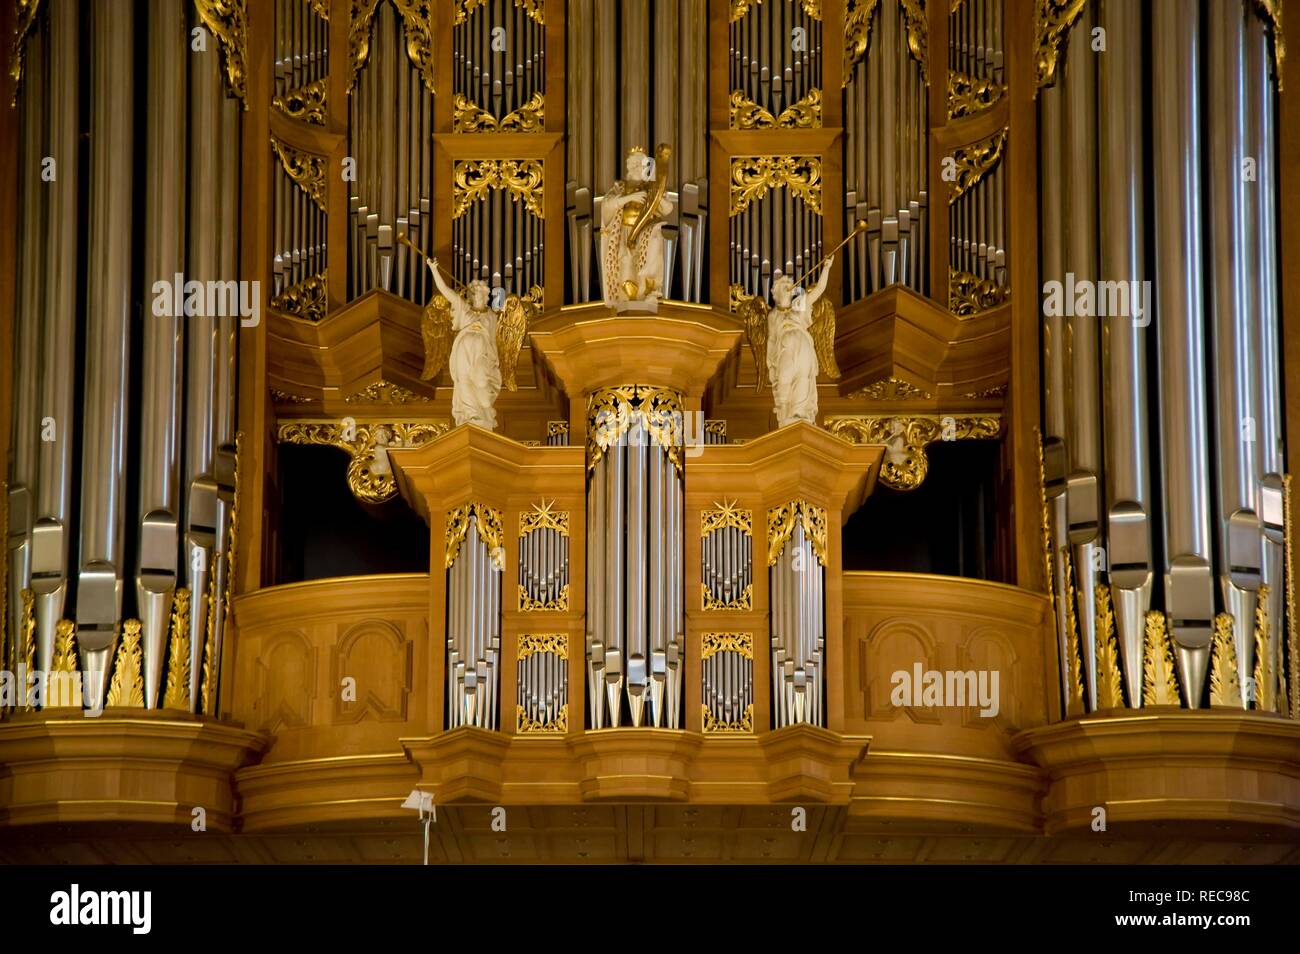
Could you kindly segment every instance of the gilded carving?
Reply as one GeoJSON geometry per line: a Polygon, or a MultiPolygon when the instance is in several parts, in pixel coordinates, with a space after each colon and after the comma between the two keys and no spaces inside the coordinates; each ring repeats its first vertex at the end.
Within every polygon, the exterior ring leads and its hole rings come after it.
{"type": "Polygon", "coordinates": [[[949,118],[953,119],[975,114],[994,106],[1005,92],[1005,86],[989,78],[973,76],[956,70],[948,70],[947,100],[949,118]]]}
{"type": "Polygon", "coordinates": [[[683,413],[681,395],[671,389],[650,385],[627,385],[597,390],[589,397],[586,448],[587,470],[594,468],[609,447],[617,443],[630,428],[637,419],[651,440],[663,448],[679,475],[683,465],[683,413]]]}
{"type": "Polygon", "coordinates": [[[845,39],[844,68],[842,85],[847,86],[852,78],[852,73],[857,64],[865,56],[869,46],[873,20],[879,0],[845,0],[845,39]]]}
{"type": "Polygon", "coordinates": [[[810,128],[816,128],[822,126],[822,94],[820,89],[813,88],[799,100],[789,105],[775,116],[770,111],[746,97],[742,90],[733,90],[730,95],[729,123],[731,129],[810,128]]]}
{"type": "Polygon", "coordinates": [[[1098,710],[1118,709],[1124,707],[1120,670],[1118,659],[1119,655],[1109,586],[1099,582],[1095,587],[1096,601],[1096,697],[1098,710]]]}
{"type": "Polygon", "coordinates": [[[1037,0],[1034,13],[1035,58],[1038,88],[1054,83],[1061,45],[1086,5],[1087,0],[1037,0]]]}
{"type": "Polygon", "coordinates": [[[416,403],[432,403],[433,399],[425,395],[416,394],[408,389],[381,379],[361,390],[347,396],[343,401],[347,404],[371,404],[402,405],[416,403]]]}
{"type": "Polygon", "coordinates": [[[531,509],[520,513],[519,520],[519,535],[523,536],[534,531],[547,528],[551,529],[566,537],[569,535],[570,514],[566,511],[553,511],[554,500],[550,503],[543,501],[539,504],[533,504],[531,509]]]}
{"type": "Polygon", "coordinates": [[[1066,652],[1067,679],[1069,687],[1069,695],[1066,700],[1066,717],[1081,715],[1085,712],[1081,656],[1081,645],[1077,615],[1077,604],[1072,561],[1069,545],[1061,547],[1060,558],[1066,583],[1066,621],[1067,629],[1066,652]]]}
{"type": "Polygon", "coordinates": [[[195,9],[206,30],[217,39],[223,53],[227,83],[231,95],[240,100],[244,109],[248,109],[246,85],[246,57],[247,35],[245,12],[245,0],[195,0],[195,9]]]}
{"type": "Polygon", "coordinates": [[[485,159],[456,161],[453,172],[453,220],[465,214],[473,204],[484,199],[490,190],[507,190],[516,201],[522,201],[527,211],[539,219],[544,218],[543,192],[543,163],[534,159],[512,160],[485,159]]]}
{"type": "Polygon", "coordinates": [[[770,189],[785,187],[818,215],[822,214],[822,163],[818,156],[746,156],[732,158],[729,215],[733,217],[746,209],[751,202],[764,198],[770,189]]]}
{"type": "Polygon", "coordinates": [[[753,530],[753,510],[737,508],[735,501],[715,502],[714,509],[701,510],[701,538],[706,537],[717,530],[732,527],[751,537],[753,530]]]}
{"type": "Polygon", "coordinates": [[[847,397],[876,401],[908,401],[912,400],[923,401],[933,400],[933,394],[904,380],[892,376],[880,381],[874,382],[852,393],[847,397]]]}
{"type": "Polygon", "coordinates": [[[1253,4],[1261,18],[1269,25],[1272,36],[1272,48],[1274,72],[1279,92],[1283,89],[1284,70],[1283,66],[1286,53],[1286,47],[1282,19],[1282,0],[1253,0],[1253,4]]]}
{"type": "Polygon", "coordinates": [[[453,101],[453,133],[505,132],[510,133],[534,133],[544,131],[545,109],[544,96],[538,91],[524,104],[508,113],[500,120],[461,93],[455,94],[453,101]]]}
{"type": "Polygon", "coordinates": [[[290,118],[316,125],[324,126],[326,118],[326,96],[328,77],[323,77],[302,87],[287,91],[275,97],[273,101],[274,105],[290,118]]]}
{"type": "Polygon", "coordinates": [[[491,553],[494,564],[501,569],[504,536],[501,514],[497,509],[478,503],[470,503],[448,512],[444,564],[445,568],[451,568],[459,553],[461,545],[466,537],[472,521],[480,538],[491,553]]]}
{"type": "Polygon", "coordinates": [[[77,654],[75,642],[75,631],[76,627],[73,621],[64,619],[59,621],[56,625],[55,643],[51,668],[54,673],[71,673],[77,670],[77,654]]]}
{"type": "Polygon", "coordinates": [[[827,537],[827,515],[825,509],[812,504],[805,500],[796,499],[786,505],[768,510],[768,566],[774,566],[797,524],[801,524],[806,538],[812,543],[814,554],[820,565],[824,567],[828,564],[827,537]]]}
{"type": "Polygon", "coordinates": [[[190,692],[190,654],[189,621],[190,591],[185,587],[179,587],[174,592],[170,626],[170,634],[167,673],[164,692],[163,707],[169,709],[187,709],[190,692]]]}
{"type": "Polygon", "coordinates": [[[984,279],[969,273],[950,268],[949,291],[949,308],[952,313],[960,317],[969,317],[1000,306],[1010,299],[1010,288],[988,279],[984,279]]]}
{"type": "Polygon", "coordinates": [[[750,661],[754,660],[753,645],[753,634],[748,632],[707,632],[702,635],[701,652],[701,659],[706,660],[721,652],[730,652],[735,653],[750,661]]]}
{"type": "Polygon", "coordinates": [[[520,634],[518,638],[518,646],[517,657],[522,660],[536,653],[550,653],[562,659],[568,659],[568,635],[561,633],[549,634],[520,634]]]}
{"type": "Polygon", "coordinates": [[[962,195],[969,190],[1000,162],[1007,137],[1007,129],[1003,128],[984,139],[955,149],[952,157],[955,162],[955,178],[950,184],[948,201],[950,206],[962,195]]]}
{"type": "Polygon", "coordinates": [[[559,711],[555,719],[550,722],[529,719],[523,706],[516,705],[516,733],[521,734],[546,733],[568,733],[568,707],[566,702],[560,706],[559,711]]]}
{"type": "Polygon", "coordinates": [[[1143,705],[1178,706],[1180,701],[1167,616],[1162,612],[1153,610],[1146,613],[1145,630],[1146,637],[1143,685],[1143,705]]]}
{"type": "Polygon", "coordinates": [[[115,655],[115,663],[105,705],[112,707],[144,707],[140,620],[128,619],[123,622],[121,639],[115,655]]]}
{"type": "Polygon", "coordinates": [[[519,611],[524,612],[555,611],[563,611],[569,609],[569,584],[565,583],[555,598],[550,600],[539,599],[531,596],[523,585],[518,585],[519,611]]]}
{"type": "Polygon", "coordinates": [[[277,433],[277,441],[284,443],[332,446],[346,451],[351,457],[347,473],[349,487],[358,499],[368,503],[380,503],[393,497],[397,490],[387,452],[390,448],[418,446],[448,431],[448,422],[398,423],[361,423],[347,424],[329,421],[288,421],[281,423],[277,433]]]}
{"type": "Polygon", "coordinates": [[[310,154],[294,148],[271,135],[271,145],[279,159],[285,172],[309,197],[322,212],[326,211],[325,202],[327,161],[325,157],[310,154]]]}
{"type": "Polygon", "coordinates": [[[1212,667],[1210,678],[1210,703],[1212,707],[1243,708],[1240,689],[1239,669],[1235,646],[1232,617],[1225,613],[1219,613],[1214,620],[1213,632],[1212,667]]]}
{"type": "MultiPolygon", "coordinates": [[[[515,7],[521,9],[531,19],[540,25],[544,25],[545,21],[544,10],[544,0],[514,0],[515,7]]],[[[466,22],[469,15],[477,8],[486,4],[488,0],[457,0],[455,7],[454,20],[455,26],[466,22]]]]}
{"type": "MultiPolygon", "coordinates": [[[[760,6],[764,0],[730,0],[729,15],[729,22],[735,22],[747,14],[752,7],[760,6]]],[[[805,14],[814,19],[822,20],[821,0],[800,0],[801,7],[805,14]]]]}
{"type": "Polygon", "coordinates": [[[306,320],[316,322],[325,319],[327,311],[327,269],[281,292],[272,298],[270,302],[271,306],[279,311],[306,320]]]}
{"type": "Polygon", "coordinates": [[[826,423],[832,433],[853,443],[886,445],[879,478],[884,485],[900,490],[913,490],[923,482],[928,471],[928,459],[925,452],[925,445],[939,440],[994,439],[1001,433],[1001,416],[997,414],[974,415],[925,415],[887,416],[852,415],[828,417],[826,423]]]}
{"type": "Polygon", "coordinates": [[[900,0],[906,26],[908,50],[920,66],[923,80],[928,87],[928,54],[927,47],[928,39],[927,22],[922,0],[900,0]]]}
{"type": "Polygon", "coordinates": [[[753,732],[753,704],[749,703],[746,707],[744,712],[739,720],[731,722],[726,722],[716,717],[707,705],[702,705],[702,731],[706,733],[741,732],[753,732]]]}
{"type": "Polygon", "coordinates": [[[708,584],[701,582],[701,589],[702,595],[701,606],[703,610],[712,611],[748,611],[753,609],[753,586],[751,581],[730,603],[718,599],[714,596],[708,584]]]}
{"type": "Polygon", "coordinates": [[[33,28],[42,0],[16,0],[16,18],[11,50],[9,74],[13,82],[13,96],[10,106],[16,106],[23,76],[26,43],[33,28]]]}
{"type": "MultiPolygon", "coordinates": [[[[403,34],[408,58],[411,64],[421,75],[423,84],[430,94],[434,94],[433,14],[430,0],[392,0],[403,21],[403,34]]],[[[350,64],[349,91],[355,86],[360,70],[364,68],[369,56],[374,15],[378,5],[378,0],[352,0],[349,34],[349,58],[350,64]]]]}
{"type": "Polygon", "coordinates": [[[1260,585],[1258,592],[1258,600],[1256,608],[1254,633],[1255,655],[1255,666],[1253,676],[1256,709],[1269,712],[1277,710],[1277,693],[1275,660],[1270,650],[1271,643],[1267,610],[1268,585],[1260,585]]]}

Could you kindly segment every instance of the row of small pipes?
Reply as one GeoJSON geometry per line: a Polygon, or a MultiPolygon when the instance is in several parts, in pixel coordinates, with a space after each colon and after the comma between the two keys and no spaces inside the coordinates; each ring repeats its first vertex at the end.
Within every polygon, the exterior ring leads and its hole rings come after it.
{"type": "Polygon", "coordinates": [[[522,710],[523,717],[533,726],[554,726],[557,722],[562,709],[568,702],[568,684],[567,659],[554,652],[534,652],[519,659],[517,663],[517,704],[522,710]]]}
{"type": "Polygon", "coordinates": [[[752,581],[752,537],[737,527],[727,526],[715,530],[702,539],[702,577],[713,601],[726,605],[738,601],[752,581]]]}
{"type": "Polygon", "coordinates": [[[846,222],[866,221],[867,229],[848,244],[845,256],[846,301],[857,300],[898,282],[924,294],[928,291],[928,227],[929,223],[928,152],[929,116],[923,69],[909,51],[902,6],[897,0],[884,0],[877,6],[866,53],[854,66],[844,90],[845,141],[844,196],[846,222]]]}
{"type": "Polygon", "coordinates": [[[152,0],[148,5],[145,87],[135,87],[137,23],[133,14],[95,4],[88,30],[76,0],[50,0],[27,43],[27,64],[19,101],[22,166],[12,461],[9,472],[8,624],[11,643],[23,633],[23,592],[32,591],[36,668],[50,670],[59,621],[74,616],[86,705],[101,704],[123,623],[132,608],[140,620],[145,706],[159,706],[174,591],[184,585],[194,597],[189,622],[190,709],[196,709],[211,604],[215,663],[220,657],[229,574],[228,545],[234,498],[237,313],[226,316],[175,314],[175,279],[224,282],[238,279],[240,103],[226,95],[219,44],[210,36],[205,51],[190,51],[190,30],[198,24],[183,0],[152,0]],[[143,192],[143,262],[134,261],[132,234],[143,192]],[[85,240],[85,313],[79,311],[78,243],[85,240]],[[78,162],[79,140],[88,132],[88,167],[78,162]],[[56,163],[48,182],[40,175],[46,155],[56,163]],[[132,486],[139,488],[135,515],[126,513],[132,486]],[[137,175],[137,145],[144,160],[137,175]],[[126,581],[134,568],[134,594],[126,581]]]}
{"type": "Polygon", "coordinates": [[[568,537],[549,527],[542,527],[520,536],[519,584],[529,599],[541,603],[554,603],[568,583],[568,537]]]}
{"type": "Polygon", "coordinates": [[[1001,159],[952,203],[949,210],[950,244],[950,265],[954,271],[972,275],[1001,287],[1008,285],[1005,211],[1006,207],[1005,170],[1001,159]]]}
{"type": "Polygon", "coordinates": [[[1003,0],[961,0],[960,5],[949,14],[949,35],[948,68],[967,76],[1002,83],[1004,74],[1004,57],[1003,0]]]}
{"type": "Polygon", "coordinates": [[[488,0],[468,13],[464,22],[454,26],[452,40],[452,70],[455,93],[461,94],[499,120],[530,101],[534,94],[544,92],[546,71],[545,58],[545,27],[530,17],[521,5],[511,0],[488,0]]]}
{"type": "Polygon", "coordinates": [[[768,298],[773,281],[782,274],[798,278],[823,257],[824,218],[785,186],[770,190],[729,219],[729,245],[732,282],[740,285],[746,294],[768,298]]]}
{"type": "Polygon", "coordinates": [[[822,24],[820,19],[810,16],[801,0],[775,0],[767,3],[753,5],[729,26],[729,66],[730,90],[740,90],[747,100],[757,104],[777,118],[785,108],[821,87],[822,59],[822,24]]]}
{"type": "Polygon", "coordinates": [[[790,537],[770,567],[773,728],[799,723],[825,726],[824,687],[825,631],[824,627],[825,571],[801,522],[797,520],[790,537]]]}
{"type": "Polygon", "coordinates": [[[753,661],[740,652],[727,649],[717,651],[702,661],[702,698],[711,720],[724,729],[737,729],[742,727],[753,701],[753,661]]]}
{"type": "Polygon", "coordinates": [[[329,22],[317,14],[309,0],[275,0],[275,48],[274,71],[275,95],[281,96],[288,92],[298,90],[326,77],[328,73],[328,46],[329,22]]]}
{"type": "Polygon", "coordinates": [[[506,294],[526,295],[534,285],[544,286],[544,220],[528,210],[524,202],[504,189],[489,189],[480,200],[473,203],[452,223],[452,254],[456,279],[465,283],[478,278],[487,282],[490,288],[503,288],[506,294]]]}
{"type": "Polygon", "coordinates": [[[274,296],[324,272],[326,264],[327,215],[289,175],[277,160],[273,174],[274,184],[272,288],[274,296]]]}

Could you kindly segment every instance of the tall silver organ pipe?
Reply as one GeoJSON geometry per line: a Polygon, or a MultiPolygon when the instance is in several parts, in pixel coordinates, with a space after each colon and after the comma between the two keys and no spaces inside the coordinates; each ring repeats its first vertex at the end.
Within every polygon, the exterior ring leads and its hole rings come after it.
{"type": "Polygon", "coordinates": [[[447,584],[447,728],[467,725],[496,730],[498,723],[499,662],[501,645],[501,589],[503,560],[500,513],[480,504],[469,504],[448,515],[448,545],[445,563],[447,584]]]}
{"type": "Polygon", "coordinates": [[[1257,607],[1269,634],[1283,632],[1282,505],[1282,447],[1275,155],[1275,84],[1268,28],[1253,4],[1215,0],[1198,10],[1172,0],[1155,0],[1149,8],[1114,1],[1090,5],[1071,29],[1055,86],[1040,90],[1045,459],[1064,690],[1068,700],[1077,679],[1089,708],[1152,702],[1143,674],[1154,653],[1172,653],[1184,705],[1201,707],[1213,663],[1222,704],[1260,706],[1254,679],[1257,640],[1276,659],[1279,644],[1261,631],[1257,607]],[[1090,50],[1092,27],[1103,27],[1109,48],[1103,57],[1090,50]],[[1131,92],[1145,84],[1152,90],[1149,106],[1131,92]],[[1100,689],[1123,682],[1122,699],[1107,689],[1103,706],[1100,689]],[[1146,262],[1147,234],[1153,237],[1154,262],[1146,262]]]}
{"type": "Polygon", "coordinates": [[[45,260],[45,303],[49,316],[45,324],[40,366],[21,369],[28,375],[39,375],[42,439],[48,432],[54,439],[40,442],[38,509],[32,536],[31,587],[35,594],[36,658],[40,669],[47,670],[52,659],[56,624],[67,615],[68,577],[71,557],[72,453],[78,426],[74,397],[79,317],[77,313],[80,169],[78,159],[80,73],[82,62],[80,12],[76,0],[57,0],[49,6],[49,154],[56,160],[56,179],[39,187],[48,190],[49,214],[45,260]]]}
{"type": "MultiPolygon", "coordinates": [[[[146,299],[143,326],[143,356],[140,458],[139,543],[136,566],[136,598],[141,630],[145,705],[152,708],[159,703],[172,599],[177,585],[180,542],[180,456],[184,315],[153,315],[146,299]]],[[[148,94],[152,107],[147,115],[146,179],[151,184],[146,196],[145,273],[151,281],[185,271],[186,152],[187,29],[183,8],[170,0],[154,0],[150,4],[148,94]]],[[[239,206],[236,196],[228,196],[232,208],[239,206]]],[[[237,269],[223,270],[223,274],[234,275],[237,269]]]]}
{"type": "MultiPolygon", "coordinates": [[[[855,58],[848,52],[844,79],[844,210],[845,222],[867,221],[867,230],[849,243],[845,253],[845,301],[855,301],[892,284],[902,283],[923,294],[928,293],[928,156],[929,112],[924,67],[910,51],[908,14],[900,0],[883,0],[869,13],[864,28],[869,30],[865,52],[855,58]]],[[[991,233],[983,232],[989,274],[998,263],[987,250],[991,233]]],[[[968,4],[1000,9],[1000,0],[967,0],[968,4]]],[[[971,240],[972,234],[960,236],[954,227],[954,242],[971,240]]]]}
{"type": "Polygon", "coordinates": [[[428,268],[396,238],[402,232],[427,255],[433,255],[432,174],[433,100],[423,73],[410,62],[403,33],[403,19],[390,0],[382,0],[375,11],[368,60],[356,76],[350,95],[349,155],[356,159],[356,178],[349,196],[349,297],[355,298],[377,287],[424,305],[434,291],[428,268]]]}
{"type": "Polygon", "coordinates": [[[772,702],[772,725],[774,729],[797,723],[825,726],[825,621],[824,617],[826,512],[799,499],[769,514],[769,527],[779,527],[779,534],[769,555],[772,702]]]}
{"type": "MultiPolygon", "coordinates": [[[[1148,457],[1151,439],[1147,401],[1147,323],[1132,316],[1116,316],[1102,325],[1102,373],[1104,384],[1105,531],[1109,542],[1108,562],[1125,688],[1135,708],[1141,704],[1145,621],[1151,606],[1153,579],[1151,472],[1148,457]]],[[[1112,2],[1101,5],[1097,24],[1107,31],[1109,55],[1098,58],[1099,186],[1100,246],[1100,276],[1103,282],[1145,281],[1145,129],[1140,100],[1131,93],[1142,86],[1141,8],[1134,5],[1112,2]]]]}
{"type": "Polygon", "coordinates": [[[623,156],[636,145],[650,153],[661,142],[674,149],[667,196],[674,207],[663,233],[668,242],[666,262],[667,297],[687,301],[703,301],[707,197],[707,30],[700,27],[708,18],[706,0],[636,0],[618,5],[592,0],[577,0],[569,5],[566,174],[565,184],[569,252],[568,301],[600,300],[598,267],[599,199],[623,173],[623,156]],[[628,82],[631,76],[648,76],[647,84],[628,82]]]}
{"type": "Polygon", "coordinates": [[[680,394],[644,384],[601,390],[590,398],[587,446],[589,536],[588,555],[587,653],[591,728],[619,727],[625,716],[632,726],[680,727],[685,626],[683,590],[683,439],[680,394]]]}
{"type": "Polygon", "coordinates": [[[102,700],[121,618],[124,565],[126,410],[133,266],[131,255],[134,40],[134,19],[98,6],[92,12],[91,88],[92,93],[86,337],[81,484],[80,545],[76,622],[86,702],[93,708],[102,700]]]}

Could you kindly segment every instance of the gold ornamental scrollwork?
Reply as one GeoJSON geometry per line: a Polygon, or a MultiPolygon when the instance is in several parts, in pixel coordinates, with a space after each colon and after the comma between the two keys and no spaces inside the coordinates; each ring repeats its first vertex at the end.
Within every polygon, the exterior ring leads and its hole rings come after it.
{"type": "Polygon", "coordinates": [[[1095,693],[1098,710],[1125,708],[1119,662],[1119,654],[1110,587],[1103,582],[1095,585],[1096,609],[1096,680],[1095,693]]]}
{"type": "Polygon", "coordinates": [[[701,583],[701,609],[708,611],[748,611],[753,609],[753,585],[751,581],[731,602],[726,602],[715,597],[707,583],[701,583]]]}
{"type": "Polygon", "coordinates": [[[522,201],[529,212],[539,219],[544,218],[543,191],[543,163],[539,160],[502,160],[489,159],[459,161],[455,163],[453,174],[453,220],[464,215],[474,203],[483,200],[490,190],[507,190],[516,201],[522,201]]]}
{"type": "Polygon", "coordinates": [[[272,297],[269,304],[277,310],[306,320],[315,322],[323,320],[327,313],[327,268],[316,275],[312,276],[272,297]]]}
{"type": "Polygon", "coordinates": [[[504,537],[501,513],[495,508],[479,503],[470,503],[448,512],[444,566],[449,569],[453,566],[471,525],[475,525],[479,537],[492,554],[493,563],[500,569],[504,537]]]}
{"type": "Polygon", "coordinates": [[[326,94],[328,77],[323,77],[302,87],[288,91],[275,97],[273,101],[274,105],[289,118],[321,126],[325,125],[326,109],[326,94]]]}
{"type": "Polygon", "coordinates": [[[1180,702],[1176,678],[1172,643],[1169,634],[1168,619],[1163,612],[1153,610],[1146,613],[1143,685],[1143,705],[1178,706],[1180,702]]]}
{"type": "Polygon", "coordinates": [[[246,62],[247,32],[244,0],[195,0],[195,9],[204,26],[218,41],[223,53],[227,83],[231,95],[238,99],[247,111],[246,62]]]}
{"type": "Polygon", "coordinates": [[[913,490],[923,482],[928,471],[928,459],[925,452],[925,445],[939,440],[993,439],[999,436],[1001,429],[1001,415],[946,415],[929,414],[885,416],[850,415],[828,417],[826,423],[832,433],[852,443],[885,445],[885,454],[878,479],[885,485],[898,490],[913,490]]]}
{"type": "Polygon", "coordinates": [[[949,293],[949,309],[955,315],[961,317],[969,317],[1000,306],[1010,299],[1010,288],[988,279],[981,278],[971,273],[950,268],[949,293]]]}
{"type": "Polygon", "coordinates": [[[865,55],[869,46],[873,20],[879,0],[846,0],[844,29],[845,41],[843,76],[842,85],[846,87],[852,78],[852,73],[857,64],[865,55]]]}
{"type": "Polygon", "coordinates": [[[26,46],[41,5],[40,0],[16,0],[16,19],[11,50],[9,74],[12,80],[13,94],[10,106],[16,106],[23,76],[26,46]]]}
{"type": "Polygon", "coordinates": [[[1243,708],[1240,686],[1232,617],[1225,613],[1216,614],[1213,625],[1212,664],[1210,679],[1210,707],[1243,708]]]}
{"type": "Polygon", "coordinates": [[[569,584],[565,583],[553,600],[547,600],[535,598],[529,594],[527,588],[522,585],[517,586],[519,605],[519,612],[534,612],[565,611],[569,609],[569,584]]]}
{"type": "MultiPolygon", "coordinates": [[[[403,21],[403,36],[408,58],[412,66],[420,72],[423,84],[430,94],[434,94],[433,14],[430,0],[392,0],[403,21]]],[[[374,16],[378,5],[378,0],[352,0],[349,33],[349,91],[355,87],[359,73],[366,65],[370,52],[374,16]]]]}
{"type": "Polygon", "coordinates": [[[1284,73],[1283,66],[1286,53],[1286,48],[1282,20],[1282,0],[1253,0],[1253,4],[1259,15],[1271,27],[1272,41],[1272,50],[1277,87],[1280,92],[1283,88],[1283,79],[1284,73]]]}
{"type": "Polygon", "coordinates": [[[142,623],[135,619],[126,619],[122,625],[122,633],[115,655],[115,662],[106,699],[106,706],[144,708],[141,638],[142,623]]]}
{"type": "MultiPolygon", "coordinates": [[[[729,22],[734,22],[745,16],[752,7],[762,6],[763,0],[730,0],[729,13],[729,22]]],[[[821,0],[800,0],[800,5],[805,14],[814,19],[820,21],[822,16],[821,0]]]]}
{"type": "Polygon", "coordinates": [[[729,115],[730,129],[805,128],[816,128],[822,126],[822,94],[820,89],[814,87],[802,98],[788,106],[775,116],[768,110],[746,97],[742,90],[733,90],[730,95],[729,105],[730,109],[729,115]]]}
{"type": "Polygon", "coordinates": [[[989,78],[973,76],[957,70],[948,70],[947,97],[948,115],[950,119],[960,118],[981,112],[995,105],[1006,91],[1005,86],[989,78]]]}
{"type": "Polygon", "coordinates": [[[854,398],[877,401],[926,401],[934,399],[932,394],[902,379],[890,377],[866,386],[848,395],[850,399],[854,398]]]}
{"type": "Polygon", "coordinates": [[[987,138],[956,149],[953,154],[956,178],[951,184],[948,201],[950,205],[982,179],[1001,159],[1008,131],[1004,128],[997,131],[987,138]]]}
{"type": "Polygon", "coordinates": [[[706,660],[721,652],[732,652],[752,661],[754,657],[753,650],[753,634],[748,632],[707,632],[702,634],[701,653],[701,659],[706,660]]]}
{"type": "Polygon", "coordinates": [[[325,213],[326,171],[327,161],[325,157],[315,155],[298,150],[272,136],[271,146],[278,157],[285,172],[299,188],[303,190],[321,211],[325,213]]]}
{"type": "Polygon", "coordinates": [[[681,395],[672,389],[651,385],[625,385],[616,387],[599,389],[590,396],[588,406],[586,453],[586,465],[588,473],[596,466],[610,446],[620,441],[635,421],[639,421],[651,441],[663,448],[678,474],[683,470],[683,411],[681,395]]]}
{"type": "Polygon", "coordinates": [[[1038,88],[1054,83],[1061,45],[1085,7],[1087,0],[1037,0],[1034,13],[1035,59],[1038,88]]]}
{"type": "Polygon", "coordinates": [[[568,635],[561,633],[552,633],[548,634],[520,634],[518,638],[518,649],[517,658],[523,659],[537,653],[550,653],[562,659],[568,659],[568,635]]]}
{"type": "MultiPolygon", "coordinates": [[[[514,0],[515,7],[521,9],[531,19],[540,25],[544,25],[545,21],[544,10],[544,0],[514,0]]],[[[486,4],[488,0],[456,0],[454,19],[454,25],[460,25],[466,22],[470,14],[476,9],[486,4]]]]}
{"type": "Polygon", "coordinates": [[[381,379],[360,390],[345,397],[343,403],[352,405],[369,404],[402,405],[424,403],[432,403],[433,399],[425,395],[421,395],[401,386],[381,379]]]}
{"type": "Polygon", "coordinates": [[[822,163],[818,156],[744,156],[731,159],[731,182],[729,215],[733,217],[746,209],[752,202],[763,198],[769,190],[784,187],[788,189],[818,215],[822,214],[822,163]]]}
{"type": "Polygon", "coordinates": [[[544,131],[545,103],[543,93],[535,92],[526,103],[508,113],[499,121],[488,110],[484,109],[461,93],[454,94],[452,133],[482,133],[487,132],[532,133],[544,131]]]}
{"type": "Polygon", "coordinates": [[[802,524],[805,537],[811,541],[816,559],[824,568],[828,563],[827,540],[827,517],[826,510],[800,498],[780,507],[768,511],[768,566],[775,566],[786,543],[792,537],[796,525],[802,524]]]}
{"type": "Polygon", "coordinates": [[[549,723],[538,720],[532,720],[527,716],[526,711],[522,705],[516,705],[516,730],[518,734],[551,733],[563,734],[568,732],[568,706],[566,702],[560,706],[559,711],[555,719],[549,723]]]}
{"type": "Polygon", "coordinates": [[[418,446],[450,430],[448,422],[396,423],[343,423],[332,421],[287,421],[280,424],[276,439],[281,443],[329,446],[346,451],[351,458],[347,472],[348,485],[355,497],[366,503],[381,503],[392,498],[398,492],[387,453],[389,449],[418,446]]]}
{"type": "Polygon", "coordinates": [[[534,504],[531,509],[520,513],[519,520],[519,535],[523,536],[535,531],[543,529],[551,529],[565,537],[569,537],[570,514],[566,511],[553,511],[553,501],[549,503],[544,501],[539,504],[534,504]]]}
{"type": "Polygon", "coordinates": [[[715,502],[714,508],[701,511],[701,537],[703,538],[718,530],[729,527],[734,528],[752,537],[753,527],[753,510],[737,508],[734,501],[715,502]]]}
{"type": "Polygon", "coordinates": [[[905,22],[909,52],[921,67],[922,78],[926,86],[929,86],[928,67],[928,33],[927,22],[922,0],[900,0],[905,22]]]}
{"type": "Polygon", "coordinates": [[[740,719],[732,722],[727,722],[716,717],[712,712],[707,704],[702,705],[702,732],[709,733],[742,732],[748,733],[753,731],[753,704],[749,703],[740,719]]]}

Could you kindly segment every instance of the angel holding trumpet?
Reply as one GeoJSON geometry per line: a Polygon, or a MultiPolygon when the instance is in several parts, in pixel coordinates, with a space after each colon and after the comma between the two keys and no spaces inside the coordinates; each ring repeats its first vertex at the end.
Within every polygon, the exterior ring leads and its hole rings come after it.
{"type": "MultiPolygon", "coordinates": [[[[476,279],[465,285],[444,278],[436,259],[425,257],[439,292],[427,306],[421,322],[425,359],[422,380],[433,380],[446,365],[452,379],[452,415],[456,425],[472,424],[494,431],[497,423],[495,404],[503,384],[509,390],[516,391],[515,372],[533,302],[516,295],[507,296],[499,314],[490,307],[490,291],[486,282],[476,279]]],[[[403,235],[398,239],[409,244],[403,235]]]]}

